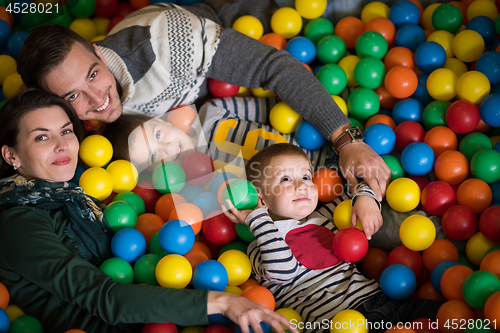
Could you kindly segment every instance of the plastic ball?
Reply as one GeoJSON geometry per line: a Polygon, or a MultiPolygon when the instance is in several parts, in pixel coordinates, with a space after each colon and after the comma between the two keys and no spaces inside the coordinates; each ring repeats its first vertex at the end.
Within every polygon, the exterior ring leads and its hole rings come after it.
{"type": "Polygon", "coordinates": [[[354,78],[359,85],[367,88],[374,89],[380,86],[384,83],[384,79],[386,74],[386,70],[384,65],[382,61],[374,57],[370,56],[367,56],[358,61],[354,69],[354,78]]]}
{"type": "Polygon", "coordinates": [[[170,212],[168,220],[173,220],[178,219],[183,221],[189,224],[192,228],[196,236],[202,229],[203,214],[200,208],[195,205],[191,203],[182,203],[175,205],[174,209],[170,212]]]}
{"type": "Polygon", "coordinates": [[[228,274],[224,266],[219,262],[215,260],[207,260],[198,264],[194,270],[192,278],[194,289],[205,289],[217,291],[222,291],[226,288],[228,281],[228,274]]]}
{"type": "Polygon", "coordinates": [[[389,116],[385,114],[377,114],[373,116],[366,122],[365,127],[365,129],[369,127],[370,125],[380,123],[388,125],[393,131],[396,129],[396,124],[393,119],[389,116]]]}
{"type": "Polygon", "coordinates": [[[337,105],[346,116],[348,115],[348,112],[347,105],[344,99],[341,97],[337,95],[331,95],[333,99],[337,105]]]}
{"type": "Polygon", "coordinates": [[[328,92],[329,94],[334,95],[338,95],[343,91],[347,84],[347,76],[343,69],[339,65],[333,64],[326,64],[319,71],[316,76],[319,81],[328,92]]]}
{"type": "Polygon", "coordinates": [[[239,210],[243,210],[254,209],[257,204],[258,198],[258,194],[255,186],[246,180],[242,179],[238,179],[229,183],[224,190],[222,195],[224,204],[229,209],[225,200],[230,199],[235,208],[239,210]]]}
{"type": "Polygon", "coordinates": [[[488,251],[481,261],[480,268],[480,270],[485,271],[487,271],[494,274],[498,278],[500,278],[500,252],[498,249],[493,251],[491,251],[493,248],[488,251]]]}
{"type": "MultiPolygon", "coordinates": [[[[351,200],[344,200],[338,204],[334,212],[333,219],[335,226],[340,230],[346,228],[352,227],[352,204],[351,200]]],[[[359,219],[358,219],[356,224],[356,228],[362,230],[362,228],[359,219]]]]}
{"type": "Polygon", "coordinates": [[[474,1],[468,6],[467,11],[467,18],[470,22],[474,18],[480,16],[485,16],[490,18],[494,21],[497,17],[498,13],[498,9],[492,1],[474,1]]]}
{"type": "Polygon", "coordinates": [[[466,206],[460,205],[456,205],[449,208],[444,214],[442,218],[442,224],[443,230],[448,237],[455,240],[466,240],[474,235],[478,224],[478,220],[476,215],[472,209],[466,206]]]}
{"type": "Polygon", "coordinates": [[[340,37],[345,43],[348,48],[354,48],[357,39],[365,30],[365,26],[359,18],[351,16],[347,16],[340,19],[337,23],[335,27],[335,32],[334,30],[335,35],[340,37]]]}
{"type": "MultiPolygon", "coordinates": [[[[293,309],[289,308],[281,308],[274,311],[284,316],[289,322],[298,324],[297,325],[297,330],[301,333],[304,331],[298,327],[303,327],[303,320],[298,312],[293,309]]],[[[284,328],[283,324],[282,327],[284,328]]]]}
{"type": "Polygon", "coordinates": [[[500,127],[500,93],[495,93],[485,97],[481,103],[479,108],[481,117],[488,125],[496,127],[500,127]]]}
{"type": "Polygon", "coordinates": [[[371,246],[368,250],[366,254],[361,261],[361,265],[363,273],[368,277],[372,279],[378,280],[382,272],[385,268],[389,251],[387,250],[371,246]]]}
{"type": "Polygon", "coordinates": [[[146,241],[144,237],[138,230],[130,228],[124,228],[116,232],[111,241],[111,248],[112,252],[115,257],[119,257],[130,263],[136,262],[141,256],[145,254],[146,250],[146,241]]]}
{"type": "Polygon", "coordinates": [[[223,253],[219,256],[218,260],[225,268],[229,277],[228,285],[234,286],[238,286],[247,281],[251,274],[252,266],[250,260],[246,254],[240,251],[236,250],[230,250],[223,253]]]}
{"type": "Polygon", "coordinates": [[[155,209],[155,205],[157,201],[161,196],[161,195],[153,186],[152,182],[146,181],[140,181],[132,191],[137,194],[141,197],[144,203],[146,213],[154,213],[155,209]]]}
{"type": "Polygon", "coordinates": [[[489,184],[500,180],[500,153],[493,149],[482,149],[473,155],[470,164],[470,169],[474,177],[478,178],[484,181],[489,184]]]}
{"type": "Polygon", "coordinates": [[[418,68],[424,73],[429,74],[435,70],[444,66],[447,57],[445,49],[438,43],[433,41],[428,41],[423,43],[418,46],[415,52],[415,61],[418,68]]]}
{"type": "Polygon", "coordinates": [[[171,212],[179,205],[187,202],[181,195],[174,193],[169,193],[160,197],[157,201],[155,205],[154,212],[161,217],[164,221],[168,221],[170,217],[171,212]]]}
{"type": "Polygon", "coordinates": [[[456,58],[447,58],[444,67],[451,70],[457,75],[457,79],[458,78],[469,70],[467,66],[464,62],[456,58]]]}
{"type": "Polygon", "coordinates": [[[459,254],[457,249],[454,244],[450,241],[445,239],[436,239],[430,247],[423,251],[422,255],[423,261],[425,267],[428,271],[432,272],[436,266],[438,264],[443,261],[450,260],[458,262],[459,258],[459,254]]]}
{"type": "Polygon", "coordinates": [[[460,99],[470,102],[474,104],[479,104],[490,92],[490,84],[486,75],[480,72],[476,71],[470,71],[465,73],[458,79],[457,86],[457,93],[460,99]]]}
{"type": "Polygon", "coordinates": [[[427,144],[420,142],[416,142],[408,145],[403,151],[401,157],[401,163],[405,171],[411,175],[420,176],[427,174],[433,168],[434,160],[434,153],[432,149],[427,144]]]}
{"type": "Polygon", "coordinates": [[[16,73],[17,64],[15,59],[12,57],[8,55],[3,54],[1,55],[0,56],[0,82],[3,86],[3,83],[8,76],[16,73]]]}
{"type": "Polygon", "coordinates": [[[99,167],[91,167],[83,172],[80,178],[79,182],[79,186],[83,189],[86,194],[95,198],[102,201],[108,197],[112,193],[113,187],[113,181],[112,177],[108,171],[103,169],[99,167]]]}
{"type": "Polygon", "coordinates": [[[186,179],[185,173],[183,169],[177,164],[173,162],[163,162],[154,169],[152,176],[152,181],[155,187],[159,192],[163,194],[170,193],[177,193],[184,187],[186,179]]]}
{"type": "Polygon", "coordinates": [[[421,194],[421,200],[423,207],[428,214],[440,217],[443,215],[447,209],[455,205],[456,203],[456,195],[454,190],[451,185],[443,181],[435,181],[428,184],[424,189],[421,194]]]}
{"type": "Polygon", "coordinates": [[[476,271],[469,275],[465,280],[463,286],[463,295],[466,302],[472,307],[476,309],[483,309],[488,297],[496,292],[500,291],[500,282],[498,278],[493,274],[489,272],[485,271],[476,271]]]}
{"type": "Polygon", "coordinates": [[[402,300],[406,299],[415,291],[416,287],[416,277],[414,273],[410,268],[405,265],[401,264],[394,264],[387,267],[382,273],[379,279],[380,286],[384,295],[391,299],[396,300],[402,300]]]}
{"type": "Polygon", "coordinates": [[[396,143],[396,136],[394,132],[388,125],[379,123],[380,124],[374,124],[370,126],[365,130],[364,135],[364,142],[370,146],[376,153],[380,155],[389,154],[393,149],[396,143]]]}
{"type": "Polygon", "coordinates": [[[476,105],[468,101],[459,100],[451,104],[447,111],[446,116],[446,121],[450,129],[457,133],[462,134],[467,133],[472,131],[476,128],[479,123],[480,118],[480,114],[479,110],[476,105]]]}
{"type": "Polygon", "coordinates": [[[433,150],[436,158],[446,151],[455,150],[458,146],[458,142],[456,134],[452,130],[447,127],[443,126],[437,126],[430,129],[425,135],[423,142],[429,145],[433,150]]]}
{"type": "Polygon", "coordinates": [[[428,74],[422,74],[417,76],[418,83],[417,88],[413,94],[410,96],[415,99],[416,99],[425,106],[435,100],[432,98],[427,90],[427,86],[428,74]]]}
{"type": "Polygon", "coordinates": [[[101,135],[90,135],[84,139],[80,145],[79,156],[87,166],[92,167],[101,167],[109,163],[113,155],[113,147],[108,139],[101,135]]]}
{"type": "Polygon", "coordinates": [[[417,99],[411,98],[405,98],[398,101],[394,106],[392,113],[392,117],[398,125],[406,121],[410,121],[418,123],[422,123],[422,116],[424,107],[417,99]]]}
{"type": "Polygon", "coordinates": [[[307,19],[314,19],[319,17],[323,14],[327,7],[327,0],[295,0],[295,8],[299,14],[303,17],[307,19]]]}
{"type": "Polygon", "coordinates": [[[480,217],[479,222],[479,229],[482,234],[487,238],[495,242],[500,242],[500,206],[492,206],[484,210],[480,217]]]}
{"type": "Polygon", "coordinates": [[[497,244],[484,236],[481,232],[476,232],[473,236],[469,238],[466,244],[465,252],[469,260],[472,264],[476,266],[480,266],[481,261],[485,256],[488,250],[497,244]]]}
{"type": "Polygon", "coordinates": [[[217,98],[221,98],[235,96],[238,92],[240,87],[229,83],[224,82],[211,78],[210,77],[208,85],[210,92],[213,96],[217,98]]]}
{"type": "Polygon", "coordinates": [[[462,265],[455,265],[448,268],[442,275],[440,281],[440,288],[443,295],[449,300],[459,300],[464,301],[463,294],[462,290],[464,281],[469,275],[473,273],[473,270],[469,267],[462,265]]]}
{"type": "Polygon", "coordinates": [[[161,259],[157,264],[155,272],[156,278],[160,286],[168,288],[182,289],[186,287],[191,280],[192,276],[192,269],[191,265],[188,260],[184,257],[180,255],[176,254],[169,254],[161,259]]]}
{"type": "Polygon", "coordinates": [[[487,299],[484,308],[484,315],[486,319],[490,320],[490,322],[497,322],[500,318],[500,292],[496,292],[487,299]]]}
{"type": "Polygon", "coordinates": [[[363,87],[360,87],[353,91],[348,97],[347,106],[350,113],[353,117],[359,120],[366,120],[377,113],[380,108],[380,102],[377,94],[371,89],[363,87]]]}
{"type": "Polygon", "coordinates": [[[340,37],[333,35],[327,35],[320,39],[317,43],[317,57],[320,62],[324,64],[336,64],[347,55],[347,48],[345,43],[340,37]]]}
{"type": "Polygon", "coordinates": [[[416,90],[418,85],[418,81],[417,76],[414,71],[410,68],[398,65],[389,70],[386,75],[384,80],[384,84],[386,89],[393,97],[398,98],[406,98],[412,95],[416,90]]]}
{"type": "Polygon", "coordinates": [[[302,28],[302,18],[299,13],[295,9],[288,7],[282,7],[275,11],[271,18],[270,24],[273,31],[286,39],[289,39],[299,34],[302,28]]]}
{"type": "Polygon", "coordinates": [[[480,34],[484,41],[486,46],[490,45],[494,42],[496,37],[495,26],[493,19],[485,16],[477,16],[470,20],[467,24],[466,29],[475,31],[480,34]]]}
{"type": "Polygon", "coordinates": [[[124,201],[128,203],[134,207],[138,216],[144,214],[145,212],[145,207],[144,200],[136,193],[128,191],[127,191],[117,194],[113,199],[113,201],[124,201]]]}
{"type": "Polygon", "coordinates": [[[304,29],[304,36],[312,41],[315,45],[324,37],[329,35],[333,35],[334,31],[334,27],[331,21],[325,18],[319,17],[312,20],[307,23],[304,29]]]}
{"type": "Polygon", "coordinates": [[[435,30],[443,30],[452,33],[458,31],[463,21],[462,13],[458,7],[452,4],[441,4],[433,11],[432,16],[432,24],[435,30]]]}
{"type": "Polygon", "coordinates": [[[132,266],[128,262],[121,258],[114,257],[106,260],[99,266],[99,269],[107,275],[110,276],[113,281],[124,284],[133,284],[134,274],[132,266]]]}
{"type": "Polygon", "coordinates": [[[10,324],[9,316],[8,315],[6,311],[2,308],[0,308],[0,332],[9,332],[10,324]]]}
{"type": "Polygon", "coordinates": [[[327,139],[309,122],[305,120],[302,120],[297,127],[295,133],[295,138],[298,144],[303,148],[309,150],[315,150],[320,148],[326,143],[327,139]]]}
{"type": "Polygon", "coordinates": [[[138,216],[137,221],[135,228],[137,230],[143,235],[146,241],[146,244],[149,244],[150,239],[154,234],[160,230],[164,223],[163,219],[159,216],[155,214],[151,213],[145,213],[138,216]]]}
{"type": "Polygon", "coordinates": [[[409,23],[404,25],[398,29],[395,35],[395,45],[405,47],[409,49],[413,52],[415,52],[418,46],[422,43],[426,41],[426,36],[424,30],[416,24],[409,23]]]}
{"type": "Polygon", "coordinates": [[[387,257],[387,266],[394,264],[402,264],[409,267],[414,273],[417,277],[419,275],[422,269],[423,265],[423,260],[421,255],[419,252],[411,250],[402,245],[397,247],[390,252],[387,257]]]}
{"type": "Polygon", "coordinates": [[[195,239],[194,237],[195,235],[193,230],[187,222],[180,220],[170,220],[164,224],[161,228],[159,232],[158,239],[161,246],[167,253],[183,255],[191,250],[193,246],[195,239]]]}
{"type": "Polygon", "coordinates": [[[477,60],[475,69],[485,75],[491,85],[495,85],[500,83],[500,53],[496,51],[488,51],[481,55],[477,60]]]}
{"type": "Polygon", "coordinates": [[[207,155],[203,153],[199,152],[194,152],[185,157],[181,164],[181,166],[185,173],[186,181],[193,185],[202,185],[208,182],[212,177],[214,169],[213,162],[211,158],[207,155]]]}
{"type": "MultiPolygon", "coordinates": [[[[266,323],[264,322],[260,322],[260,325],[263,333],[271,333],[272,331],[271,327],[266,323]]],[[[234,333],[242,333],[242,330],[240,326],[238,325],[237,325],[234,331],[234,333]]],[[[250,333],[254,333],[254,330],[250,327],[249,326],[249,331],[250,333]]],[[[217,333],[219,333],[218,331],[217,333]]]]}
{"type": "Polygon", "coordinates": [[[318,190],[318,200],[322,202],[330,202],[334,200],[340,196],[343,192],[344,187],[343,185],[343,181],[339,174],[335,170],[327,168],[320,168],[314,172],[312,181],[316,186],[318,190]]]}
{"type": "Polygon", "coordinates": [[[284,102],[280,102],[271,109],[269,117],[270,122],[274,129],[281,133],[288,134],[295,132],[297,125],[302,121],[302,117],[284,102]]]}
{"type": "Polygon", "coordinates": [[[69,28],[75,32],[86,40],[90,42],[93,38],[97,36],[97,29],[95,25],[94,21],[88,18],[77,18],[70,24],[69,28]]]}
{"type": "Polygon", "coordinates": [[[127,228],[134,228],[137,223],[137,215],[136,211],[134,207],[128,203],[124,201],[113,201],[104,209],[103,213],[112,229],[116,232],[122,229],[127,228]]]}
{"type": "Polygon", "coordinates": [[[466,322],[469,320],[473,321],[475,317],[474,312],[464,301],[458,300],[450,300],[443,304],[439,309],[437,313],[436,318],[440,332],[449,333],[453,332],[454,330],[447,328],[450,327],[445,324],[447,322],[451,322],[451,320],[466,322]]]}
{"type": "Polygon", "coordinates": [[[376,2],[371,2],[366,4],[363,8],[361,12],[361,18],[362,22],[366,25],[367,24],[373,19],[380,17],[384,18],[388,18],[390,9],[386,4],[381,2],[375,1],[376,2]]]}
{"type": "Polygon", "coordinates": [[[435,163],[435,172],[438,179],[447,183],[451,185],[457,185],[466,179],[469,169],[468,161],[465,156],[461,153],[457,151],[453,150],[447,150],[438,156],[435,163]]]}
{"type": "Polygon", "coordinates": [[[384,59],[384,64],[387,70],[388,71],[397,66],[402,66],[407,67],[413,70],[415,68],[414,53],[406,47],[392,47],[387,53],[384,59]]]}
{"type": "Polygon", "coordinates": [[[106,169],[109,173],[113,181],[113,192],[118,193],[129,191],[133,190],[137,184],[138,177],[138,173],[136,168],[133,164],[128,161],[124,160],[118,160],[111,163],[106,169]]]}
{"type": "Polygon", "coordinates": [[[295,58],[301,62],[310,65],[316,57],[316,49],[314,43],[306,37],[299,36],[293,38],[288,42],[286,46],[286,50],[295,58]]]}
{"type": "Polygon", "coordinates": [[[392,21],[387,18],[378,17],[371,20],[371,21],[366,24],[365,31],[374,31],[380,33],[385,39],[388,45],[391,46],[394,42],[395,35],[396,33],[396,29],[392,21]]]}
{"type": "Polygon", "coordinates": [[[241,16],[235,20],[232,26],[232,30],[233,29],[240,32],[254,39],[259,40],[263,36],[264,30],[262,23],[255,17],[250,15],[245,15],[241,16]]]}
{"type": "Polygon", "coordinates": [[[432,72],[429,76],[427,82],[427,89],[429,93],[435,100],[442,101],[447,101],[451,99],[456,96],[457,92],[457,88],[458,78],[456,74],[452,70],[445,68],[441,68],[432,72]]]}
{"type": "Polygon", "coordinates": [[[420,13],[419,9],[416,4],[415,4],[410,1],[406,1],[397,1],[390,7],[389,16],[388,18],[392,21],[397,29],[398,29],[404,25],[409,23],[418,24],[420,20],[420,13]]]}
{"type": "Polygon", "coordinates": [[[208,240],[212,243],[219,245],[224,245],[230,243],[236,236],[236,232],[234,224],[219,210],[214,212],[207,216],[203,223],[203,233],[208,240]]]}
{"type": "Polygon", "coordinates": [[[399,158],[396,157],[391,155],[383,155],[382,158],[389,168],[391,172],[391,176],[390,180],[391,182],[396,179],[404,177],[404,171],[401,165],[399,158]]]}
{"type": "Polygon", "coordinates": [[[266,288],[262,286],[254,286],[242,291],[244,292],[240,295],[258,304],[268,308],[274,312],[275,306],[275,300],[273,294],[266,288]]]}
{"type": "Polygon", "coordinates": [[[144,325],[141,331],[141,333],[178,333],[178,330],[176,325],[172,323],[149,323],[144,325]]]}
{"type": "Polygon", "coordinates": [[[452,49],[452,43],[454,38],[453,34],[447,31],[443,30],[433,31],[429,36],[428,35],[427,42],[435,42],[442,46],[446,53],[445,65],[447,59],[454,57],[454,55],[452,49]]]}
{"type": "Polygon", "coordinates": [[[375,31],[366,31],[359,36],[356,41],[355,48],[357,55],[361,58],[370,56],[379,59],[383,59],[386,54],[388,50],[388,44],[386,40],[383,35],[375,31]]]}
{"type": "Polygon", "coordinates": [[[412,215],[404,220],[400,228],[399,232],[400,238],[403,244],[404,245],[411,250],[416,251],[422,251],[428,248],[434,242],[436,235],[436,230],[434,225],[430,219],[424,216],[420,215],[412,215]]]}
{"type": "Polygon", "coordinates": [[[481,133],[474,133],[467,134],[460,142],[459,147],[459,151],[464,154],[467,159],[471,160],[474,155],[481,149],[493,149],[492,144],[489,138],[485,134],[481,133]]]}
{"type": "Polygon", "coordinates": [[[457,190],[457,200],[458,204],[467,206],[473,210],[477,214],[483,212],[491,204],[492,198],[492,193],[491,189],[486,182],[482,180],[474,178],[470,178],[461,183],[457,190]]]}
{"type": "Polygon", "coordinates": [[[460,264],[456,261],[450,260],[446,260],[439,262],[434,268],[431,273],[431,281],[432,285],[437,292],[441,294],[440,283],[442,276],[446,270],[450,268],[451,267],[459,265],[460,264]]]}
{"type": "Polygon", "coordinates": [[[458,33],[455,37],[452,44],[452,49],[455,57],[464,62],[472,62],[478,59],[483,53],[485,48],[485,44],[483,39],[481,35],[477,32],[472,30],[465,30],[458,33]]]}
{"type": "Polygon", "coordinates": [[[416,208],[420,201],[420,196],[421,192],[419,186],[414,180],[407,178],[402,177],[395,180],[390,183],[387,189],[386,194],[386,198],[388,203],[390,207],[396,211],[401,212],[407,212],[412,210],[416,208]]]}
{"type": "Polygon", "coordinates": [[[332,246],[333,251],[336,256],[341,260],[347,262],[356,262],[360,260],[364,257],[368,250],[368,241],[364,232],[356,228],[351,227],[347,228],[344,228],[338,231],[333,239],[332,246]]]}
{"type": "Polygon", "coordinates": [[[338,313],[331,319],[330,324],[330,333],[368,333],[368,323],[365,317],[360,312],[350,309],[346,309],[348,310],[343,310],[338,313]]]}

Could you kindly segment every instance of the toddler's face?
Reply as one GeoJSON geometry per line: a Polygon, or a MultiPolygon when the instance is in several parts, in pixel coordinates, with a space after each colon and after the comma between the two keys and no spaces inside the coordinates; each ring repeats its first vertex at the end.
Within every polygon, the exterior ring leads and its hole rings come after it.
{"type": "Polygon", "coordinates": [[[276,220],[291,219],[295,219],[299,220],[309,215],[315,210],[318,200],[318,191],[312,180],[312,174],[310,162],[306,158],[299,156],[281,156],[272,160],[271,164],[263,169],[261,179],[263,183],[259,186],[262,197],[267,206],[271,217],[276,220]]]}

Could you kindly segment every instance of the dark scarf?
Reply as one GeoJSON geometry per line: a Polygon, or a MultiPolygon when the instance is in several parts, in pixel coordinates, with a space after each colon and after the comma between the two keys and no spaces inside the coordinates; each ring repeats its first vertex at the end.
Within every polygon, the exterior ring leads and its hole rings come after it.
{"type": "Polygon", "coordinates": [[[94,265],[100,265],[103,261],[112,256],[110,245],[113,232],[103,215],[102,210],[98,205],[103,205],[99,201],[86,195],[81,187],[69,182],[54,182],[38,179],[27,179],[19,175],[13,176],[0,180],[0,212],[18,206],[32,206],[47,210],[61,210],[68,218],[68,222],[65,228],[65,232],[71,239],[77,249],[78,253],[94,265]]]}

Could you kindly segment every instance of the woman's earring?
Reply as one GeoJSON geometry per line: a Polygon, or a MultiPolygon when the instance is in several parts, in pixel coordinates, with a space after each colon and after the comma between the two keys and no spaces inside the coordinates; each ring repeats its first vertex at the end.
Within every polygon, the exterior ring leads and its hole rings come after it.
{"type": "Polygon", "coordinates": [[[16,170],[18,169],[16,165],[15,164],[14,162],[13,165],[13,169],[16,170]]]}

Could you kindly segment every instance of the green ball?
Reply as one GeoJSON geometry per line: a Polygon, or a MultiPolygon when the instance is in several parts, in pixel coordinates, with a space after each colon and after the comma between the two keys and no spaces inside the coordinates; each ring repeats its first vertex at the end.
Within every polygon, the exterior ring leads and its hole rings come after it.
{"type": "Polygon", "coordinates": [[[491,252],[496,251],[500,251],[500,245],[497,245],[492,247],[486,252],[485,256],[486,255],[491,252]]]}
{"type": "Polygon", "coordinates": [[[244,241],[248,243],[249,243],[256,239],[256,238],[250,230],[248,226],[244,224],[238,223],[239,224],[235,224],[235,227],[237,235],[244,241]]]}
{"type": "Polygon", "coordinates": [[[152,176],[152,181],[154,186],[159,192],[163,194],[172,193],[176,193],[180,191],[184,186],[186,182],[186,178],[184,170],[177,164],[173,162],[163,162],[154,169],[152,176]]]}
{"type": "Polygon", "coordinates": [[[139,216],[145,213],[145,204],[142,198],[137,194],[133,192],[127,191],[118,194],[114,197],[112,201],[124,201],[128,203],[132,206],[133,206],[137,214],[137,216],[139,216]]]}
{"type": "Polygon", "coordinates": [[[459,261],[458,259],[459,264],[466,266],[470,268],[474,271],[478,270],[479,268],[470,261],[465,253],[459,253],[459,261]]]}
{"type": "Polygon", "coordinates": [[[159,286],[159,284],[157,281],[155,273],[156,267],[158,263],[162,258],[161,256],[153,253],[149,253],[144,255],[138,259],[135,263],[133,268],[134,272],[134,277],[137,284],[144,284],[148,285],[159,286]]]}
{"type": "Polygon", "coordinates": [[[356,81],[360,86],[372,89],[374,89],[382,85],[385,79],[386,71],[384,63],[380,60],[371,56],[363,58],[355,65],[354,72],[354,77],[356,81]]]}
{"type": "Polygon", "coordinates": [[[117,257],[113,257],[106,260],[100,265],[99,269],[109,276],[110,276],[113,281],[124,284],[132,284],[134,280],[134,272],[132,266],[128,262],[121,258],[117,257]]]}
{"type": "Polygon", "coordinates": [[[459,8],[452,4],[440,4],[434,11],[432,15],[432,24],[436,30],[444,30],[449,32],[453,34],[458,31],[461,26],[463,21],[463,17],[461,12],[459,8]]]}
{"type": "Polygon", "coordinates": [[[256,206],[258,202],[258,193],[254,185],[248,181],[244,179],[236,179],[228,184],[224,189],[222,193],[222,197],[225,207],[229,209],[225,200],[230,199],[235,208],[239,210],[253,210],[256,206]]]}
{"type": "Polygon", "coordinates": [[[380,108],[380,102],[377,94],[372,89],[361,87],[355,90],[349,95],[347,103],[347,107],[351,115],[355,118],[361,121],[365,121],[378,112],[380,108]]]}
{"type": "Polygon", "coordinates": [[[462,290],[464,298],[468,305],[476,309],[483,309],[487,298],[496,292],[500,291],[500,280],[492,273],[487,271],[483,271],[479,270],[474,272],[467,277],[464,281],[462,290]]]}
{"type": "Polygon", "coordinates": [[[339,65],[335,64],[326,64],[319,71],[316,76],[319,81],[328,92],[329,94],[334,95],[338,95],[344,90],[347,85],[347,76],[345,72],[339,65]]]}
{"type": "Polygon", "coordinates": [[[67,4],[67,7],[71,15],[76,18],[88,18],[94,13],[96,6],[96,1],[94,0],[69,0],[67,4]]]}
{"type": "Polygon", "coordinates": [[[482,133],[471,133],[465,136],[460,142],[459,146],[459,150],[470,162],[475,153],[482,149],[492,149],[492,143],[488,136],[482,133]]]}
{"type": "Polygon", "coordinates": [[[500,153],[493,149],[483,149],[475,153],[472,158],[470,162],[470,169],[474,177],[478,178],[484,181],[489,184],[493,183],[500,180],[500,153]]]}
{"type": "Polygon", "coordinates": [[[240,241],[233,241],[223,246],[222,247],[219,251],[219,256],[223,253],[230,250],[237,250],[246,254],[247,252],[247,248],[248,244],[240,241]]]}
{"type": "Polygon", "coordinates": [[[350,117],[348,117],[349,120],[352,126],[355,127],[357,126],[361,131],[362,132],[364,132],[364,128],[365,130],[363,123],[362,123],[357,119],[350,117]]]}
{"type": "Polygon", "coordinates": [[[339,61],[347,55],[347,48],[345,43],[340,37],[333,35],[323,37],[317,44],[316,49],[316,54],[319,61],[324,64],[338,63],[339,61]]]}
{"type": "Polygon", "coordinates": [[[28,315],[24,315],[19,317],[12,321],[10,326],[9,333],[44,333],[43,327],[40,321],[36,318],[28,315]]]}
{"type": "Polygon", "coordinates": [[[498,36],[499,34],[500,36],[500,15],[498,16],[497,17],[495,21],[495,28],[498,36]]]}
{"type": "Polygon", "coordinates": [[[388,45],[387,41],[383,35],[377,32],[373,31],[368,31],[361,34],[356,41],[355,48],[356,52],[360,58],[371,56],[376,58],[380,60],[384,58],[388,50],[388,45]]]}
{"type": "Polygon", "coordinates": [[[152,235],[148,244],[148,251],[151,253],[158,255],[162,258],[167,255],[170,254],[164,250],[160,245],[158,235],[159,235],[159,231],[152,235]]]}
{"type": "Polygon", "coordinates": [[[28,12],[21,15],[21,21],[20,19],[21,26],[23,29],[28,31],[28,32],[32,29],[36,27],[44,24],[50,21],[53,18],[48,14],[41,12],[36,11],[34,12],[28,12]]]}
{"type": "Polygon", "coordinates": [[[428,130],[438,126],[443,126],[448,127],[446,120],[446,112],[449,107],[451,103],[444,101],[433,101],[426,105],[423,111],[423,115],[422,115],[424,127],[428,130]]]}
{"type": "Polygon", "coordinates": [[[384,161],[390,169],[391,171],[391,176],[390,180],[391,182],[396,179],[404,177],[405,174],[399,159],[396,157],[392,155],[385,155],[381,156],[384,161]]]}
{"type": "Polygon", "coordinates": [[[104,209],[103,213],[111,228],[116,232],[124,228],[135,228],[137,221],[137,215],[136,211],[134,207],[128,203],[124,201],[113,201],[104,209]]]}
{"type": "Polygon", "coordinates": [[[323,37],[334,34],[334,27],[331,21],[322,17],[318,17],[310,21],[305,25],[304,32],[304,36],[312,41],[316,45],[323,37]]]}
{"type": "Polygon", "coordinates": [[[53,13],[51,17],[52,17],[51,21],[49,22],[52,24],[58,24],[67,27],[68,29],[73,20],[73,19],[70,14],[67,10],[66,7],[61,7],[61,8],[58,13],[53,13]]]}
{"type": "Polygon", "coordinates": [[[462,332],[467,333],[490,333],[495,332],[497,331],[493,331],[492,324],[489,320],[485,319],[477,319],[471,322],[467,322],[467,328],[462,332]]]}

